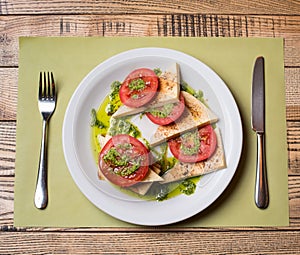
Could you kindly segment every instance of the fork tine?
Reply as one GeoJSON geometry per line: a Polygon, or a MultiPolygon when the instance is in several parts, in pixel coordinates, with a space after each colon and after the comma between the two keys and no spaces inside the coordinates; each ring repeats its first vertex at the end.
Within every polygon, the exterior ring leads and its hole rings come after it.
{"type": "Polygon", "coordinates": [[[51,93],[50,88],[51,88],[50,81],[50,75],[48,71],[47,73],[47,77],[48,81],[47,86],[47,97],[51,97],[51,93]]]}
{"type": "Polygon", "coordinates": [[[43,91],[42,84],[42,72],[40,72],[39,83],[39,96],[38,94],[39,98],[42,98],[43,91]]]}
{"type": "Polygon", "coordinates": [[[55,84],[53,74],[51,71],[51,78],[52,92],[52,97],[56,98],[54,97],[56,97],[55,84]]]}
{"type": "Polygon", "coordinates": [[[46,97],[47,95],[47,85],[46,76],[46,72],[43,73],[44,81],[44,82],[43,86],[44,84],[43,89],[43,97],[46,97]]]}

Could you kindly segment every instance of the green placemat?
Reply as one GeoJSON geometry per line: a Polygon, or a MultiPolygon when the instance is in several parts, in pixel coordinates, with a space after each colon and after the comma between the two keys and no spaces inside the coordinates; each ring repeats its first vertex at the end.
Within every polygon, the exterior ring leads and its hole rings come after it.
{"type": "Polygon", "coordinates": [[[89,202],[74,183],[68,170],[64,159],[61,134],[64,115],[68,103],[74,91],[80,82],[93,68],[106,59],[125,50],[142,47],[165,47],[181,51],[197,58],[212,68],[224,81],[229,87],[235,98],[241,113],[244,131],[244,142],[241,160],[234,179],[222,195],[212,206],[195,216],[185,221],[172,225],[178,227],[221,226],[283,226],[289,224],[288,185],[287,176],[287,152],[285,110],[285,97],[283,51],[283,39],[225,38],[125,38],[20,38],[19,83],[18,92],[17,137],[14,222],[15,226],[84,227],[137,227],[108,216],[89,202]],[[263,55],[265,59],[266,81],[266,146],[268,175],[270,194],[270,204],[267,209],[261,210],[256,207],[254,201],[254,192],[256,153],[256,134],[252,132],[250,123],[251,115],[250,111],[252,74],[254,61],[258,55],[263,55]],[[54,72],[59,92],[58,98],[57,109],[50,122],[49,145],[49,206],[44,210],[39,210],[34,207],[33,199],[37,173],[41,133],[41,119],[37,104],[38,76],[40,71],[49,70],[54,72]]]}

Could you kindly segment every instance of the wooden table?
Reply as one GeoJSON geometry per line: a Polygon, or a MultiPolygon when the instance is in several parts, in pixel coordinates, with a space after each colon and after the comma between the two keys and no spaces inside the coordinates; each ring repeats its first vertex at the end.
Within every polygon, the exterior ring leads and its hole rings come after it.
{"type": "Polygon", "coordinates": [[[84,0],[80,1],[18,0],[0,0],[0,155],[0,254],[114,254],[249,254],[300,254],[300,80],[300,0],[231,1],[221,0],[217,1],[205,0],[201,1],[191,0],[176,1],[172,0],[125,1],[123,0],[107,1],[84,0]],[[18,40],[20,36],[175,36],[198,37],[284,37],[285,44],[286,119],[288,149],[290,226],[277,228],[200,228],[174,232],[154,231],[134,231],[127,229],[101,230],[96,228],[72,229],[42,228],[17,228],[13,227],[14,204],[14,176],[16,149],[16,121],[18,70],[18,40]]]}

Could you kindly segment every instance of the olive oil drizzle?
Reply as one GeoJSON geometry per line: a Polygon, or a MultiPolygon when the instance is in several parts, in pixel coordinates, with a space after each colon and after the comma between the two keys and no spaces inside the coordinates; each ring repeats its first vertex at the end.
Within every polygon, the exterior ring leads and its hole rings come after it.
{"type": "MultiPolygon", "coordinates": [[[[114,81],[111,85],[111,89],[110,94],[105,97],[98,109],[92,109],[91,112],[92,120],[91,125],[92,133],[91,140],[94,157],[97,165],[98,163],[98,156],[101,150],[101,147],[98,141],[98,135],[104,136],[108,134],[113,135],[120,133],[128,133],[136,138],[141,136],[141,133],[135,125],[130,122],[130,118],[122,118],[114,127],[112,124],[111,116],[122,104],[119,97],[119,90],[121,83],[118,81],[114,81]],[[128,125],[125,128],[124,125],[128,125]]],[[[153,184],[145,196],[139,195],[127,189],[116,187],[131,195],[147,200],[154,200],[161,201],[175,197],[181,194],[190,195],[194,193],[198,182],[202,176],[198,176],[176,182],[166,184],[154,183],[153,184]]],[[[160,145],[160,151],[149,147],[148,141],[145,141],[146,145],[151,151],[155,158],[155,161],[161,165],[161,175],[162,175],[174,166],[178,160],[174,157],[167,157],[167,143],[160,145]]],[[[204,100],[202,91],[196,91],[185,82],[182,82],[181,86],[181,90],[185,91],[191,94],[203,103],[207,105],[206,101],[204,100]]]]}

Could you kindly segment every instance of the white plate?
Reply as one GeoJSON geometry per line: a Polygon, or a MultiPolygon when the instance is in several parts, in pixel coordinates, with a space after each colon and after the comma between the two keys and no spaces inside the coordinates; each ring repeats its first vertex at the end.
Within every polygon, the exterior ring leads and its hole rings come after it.
{"type": "Polygon", "coordinates": [[[236,170],[240,157],[242,146],[242,127],[239,112],[234,99],[228,88],[216,73],[200,61],[188,55],[178,51],[162,48],[140,48],[121,53],[110,58],[97,66],[82,80],[72,97],[66,111],[63,127],[63,146],[65,158],[70,172],[75,182],[84,195],[97,207],[108,214],[120,220],[135,224],[152,226],[170,224],[186,219],[202,211],[215,201],[222,193],[230,182],[236,170]],[[103,99],[110,92],[110,84],[116,80],[122,81],[129,72],[137,68],[143,67],[164,69],[175,62],[180,65],[182,79],[195,89],[202,89],[210,107],[219,117],[218,126],[220,128],[223,140],[227,164],[227,168],[208,175],[201,179],[194,194],[190,196],[182,195],[161,202],[141,200],[122,193],[105,181],[99,181],[97,175],[97,167],[91,151],[90,124],[90,113],[92,108],[98,108],[103,99]]]}

